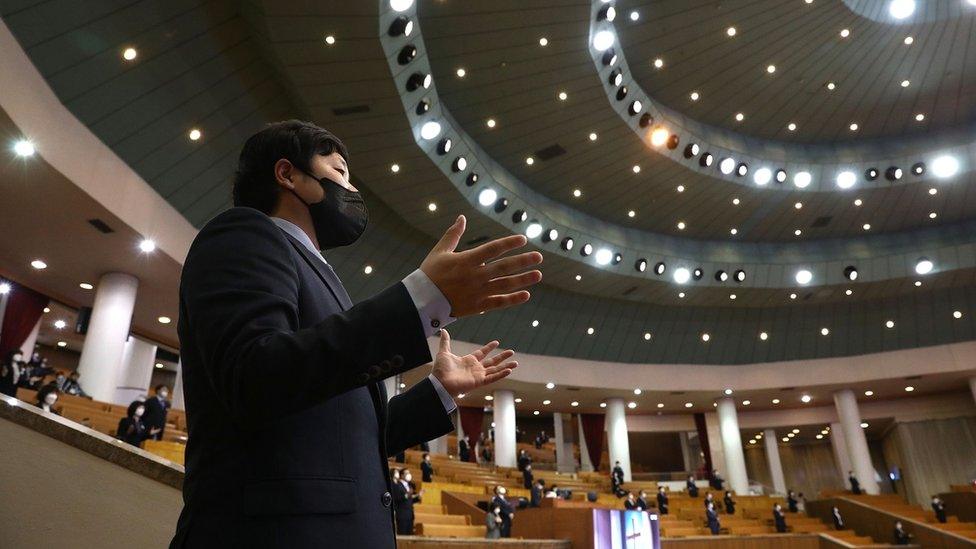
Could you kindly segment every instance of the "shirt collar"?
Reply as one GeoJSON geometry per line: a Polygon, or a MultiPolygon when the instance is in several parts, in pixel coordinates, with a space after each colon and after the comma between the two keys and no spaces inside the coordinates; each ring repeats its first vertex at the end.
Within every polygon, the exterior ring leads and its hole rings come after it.
{"type": "Polygon", "coordinates": [[[276,217],[269,218],[284,232],[297,240],[307,249],[324,262],[328,263],[322,255],[320,251],[316,249],[308,235],[299,227],[293,223],[284,219],[276,217]]]}

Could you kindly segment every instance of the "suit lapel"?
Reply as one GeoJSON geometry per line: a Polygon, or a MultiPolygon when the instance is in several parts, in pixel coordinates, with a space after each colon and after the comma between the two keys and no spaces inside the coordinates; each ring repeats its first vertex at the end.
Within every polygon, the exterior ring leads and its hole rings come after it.
{"type": "Polygon", "coordinates": [[[302,244],[293,237],[285,233],[290,242],[302,256],[307,263],[314,269],[344,310],[348,310],[352,306],[352,302],[338,277],[332,268],[317,257],[302,244]]]}

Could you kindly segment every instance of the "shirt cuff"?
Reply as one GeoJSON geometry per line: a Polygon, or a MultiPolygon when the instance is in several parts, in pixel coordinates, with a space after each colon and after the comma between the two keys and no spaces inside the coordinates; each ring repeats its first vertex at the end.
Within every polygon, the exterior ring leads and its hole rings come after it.
{"type": "Polygon", "coordinates": [[[456,319],[450,316],[451,306],[446,298],[437,287],[422,270],[418,269],[409,275],[402,281],[418,312],[423,329],[425,337],[431,337],[456,319]]]}
{"type": "Polygon", "coordinates": [[[452,397],[437,378],[431,373],[428,378],[436,391],[444,407],[446,413],[449,414],[453,412],[457,407],[455,402],[452,397]]]}

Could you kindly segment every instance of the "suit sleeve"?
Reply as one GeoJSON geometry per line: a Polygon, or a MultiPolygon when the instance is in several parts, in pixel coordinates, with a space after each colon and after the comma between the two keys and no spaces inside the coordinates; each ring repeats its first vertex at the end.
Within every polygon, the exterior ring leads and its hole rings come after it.
{"type": "Polygon", "coordinates": [[[236,207],[209,224],[196,238],[184,266],[181,289],[180,335],[191,335],[208,378],[225,407],[240,421],[272,420],[306,408],[354,388],[364,386],[432,360],[413,301],[401,283],[305,329],[299,329],[298,295],[301,282],[287,239],[267,217],[255,210],[236,207]]]}
{"type": "Polygon", "coordinates": [[[387,407],[387,423],[386,448],[388,457],[392,457],[408,448],[436,438],[446,433],[453,431],[455,427],[450,416],[445,410],[440,398],[429,379],[425,378],[405,392],[391,398],[387,407]]]}

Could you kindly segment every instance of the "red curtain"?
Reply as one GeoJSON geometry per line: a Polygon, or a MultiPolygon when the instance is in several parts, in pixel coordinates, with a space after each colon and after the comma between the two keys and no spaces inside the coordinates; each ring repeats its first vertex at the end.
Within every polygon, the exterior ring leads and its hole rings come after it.
{"type": "Polygon", "coordinates": [[[710,451],[710,448],[706,423],[704,413],[696,413],[694,416],[695,423],[701,449],[704,455],[705,469],[705,478],[710,479],[713,468],[710,451]]]}
{"type": "Polygon", "coordinates": [[[604,440],[604,434],[605,420],[603,414],[580,414],[580,419],[589,457],[595,471],[599,470],[604,440]]]}
{"type": "Polygon", "coordinates": [[[484,419],[484,407],[471,407],[461,406],[459,409],[460,420],[463,433],[468,436],[469,442],[469,462],[476,462],[477,458],[474,446],[477,442],[481,433],[484,419]]]}
{"type": "MultiPolygon", "coordinates": [[[[10,283],[12,288],[8,296],[8,300],[0,331],[0,357],[5,357],[9,351],[20,348],[36,325],[49,301],[47,297],[21,285],[10,283]]],[[[28,356],[32,351],[28,350],[28,356]]]]}

